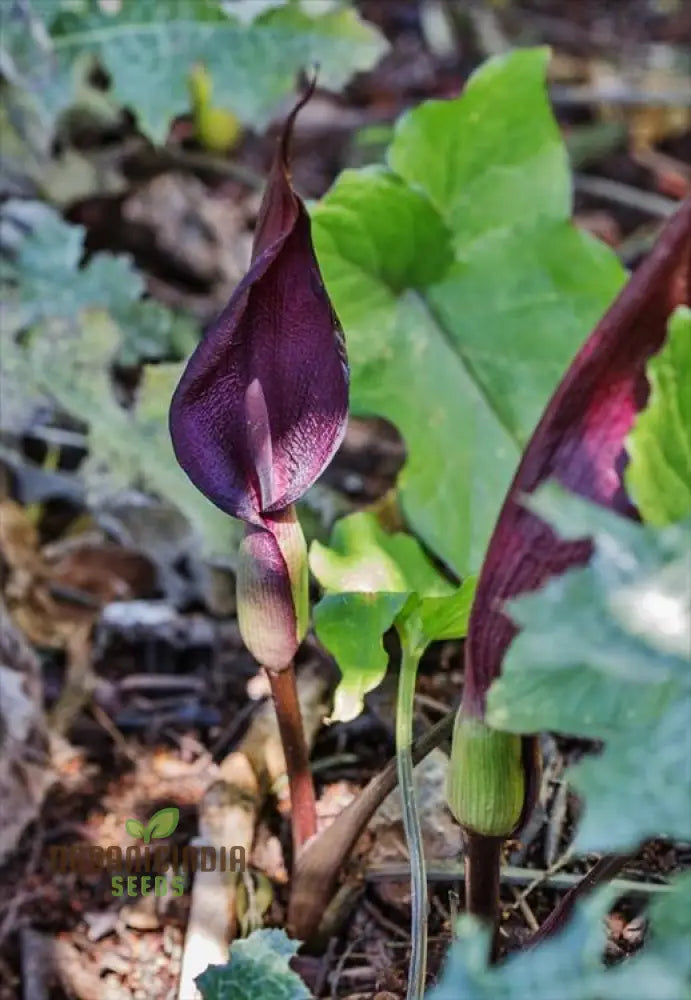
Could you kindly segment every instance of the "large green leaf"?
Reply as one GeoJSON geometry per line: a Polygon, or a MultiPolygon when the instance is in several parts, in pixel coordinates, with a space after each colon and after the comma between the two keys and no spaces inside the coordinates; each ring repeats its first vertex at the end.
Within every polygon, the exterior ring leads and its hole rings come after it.
{"type": "Polygon", "coordinates": [[[665,525],[689,516],[691,510],[691,310],[682,306],[673,315],[669,324],[667,341],[661,351],[650,361],[647,371],[651,392],[647,407],[639,416],[627,443],[630,460],[626,475],[627,486],[644,519],[652,524],[665,525]]]}
{"type": "Polygon", "coordinates": [[[299,943],[289,939],[283,930],[261,929],[255,931],[246,938],[232,942],[228,964],[221,966],[211,966],[197,978],[196,982],[204,1000],[297,1000],[310,1000],[310,994],[302,980],[289,966],[289,962],[299,947],[299,943]]]}
{"type": "Polygon", "coordinates": [[[403,509],[416,532],[460,575],[479,567],[500,506],[525,442],[566,365],[623,282],[624,274],[613,253],[571,226],[567,161],[547,101],[544,80],[546,51],[528,50],[490,61],[475,74],[459,99],[423,104],[400,120],[389,153],[390,170],[347,171],[313,212],[315,242],[327,286],[347,334],[352,374],[352,410],[358,414],[378,414],[395,423],[405,438],[408,459],[399,481],[403,509]]]}
{"type": "Polygon", "coordinates": [[[363,22],[349,5],[311,15],[291,4],[269,11],[249,25],[224,13],[221,3],[209,0],[124,0],[120,13],[109,15],[92,6],[87,14],[66,12],[56,23],[53,51],[57,66],[52,72],[48,54],[40,71],[25,60],[24,73],[50,113],[58,114],[74,99],[73,73],[76,60],[95,56],[110,75],[115,98],[136,112],[140,126],[157,141],[163,141],[172,117],[188,109],[187,72],[195,62],[203,62],[214,80],[214,102],[233,111],[241,121],[261,130],[278,110],[281,100],[294,91],[298,72],[319,65],[319,85],[338,90],[355,72],[371,68],[387,47],[376,28],[363,22]]]}
{"type": "Polygon", "coordinates": [[[494,683],[488,696],[488,721],[498,728],[522,733],[549,730],[605,740],[604,752],[595,757],[586,757],[568,776],[586,803],[574,846],[581,852],[630,849],[651,835],[691,838],[691,816],[689,809],[688,719],[691,715],[691,598],[687,556],[691,546],[691,524],[653,530],[549,489],[535,494],[536,511],[550,520],[564,538],[593,537],[597,547],[589,565],[553,580],[543,590],[511,603],[509,611],[522,629],[508,651],[501,678],[494,683]]]}
{"type": "Polygon", "coordinates": [[[676,880],[673,890],[656,900],[651,907],[650,939],[641,952],[615,967],[607,968],[603,961],[605,938],[604,917],[614,896],[610,888],[601,889],[579,904],[565,929],[535,948],[516,953],[498,965],[488,964],[490,933],[471,917],[462,918],[438,985],[427,993],[427,1000],[593,1000],[689,1000],[691,963],[688,941],[691,909],[691,878],[687,874],[676,880]]]}
{"type": "Polygon", "coordinates": [[[556,123],[550,112],[544,80],[548,52],[544,49],[516,51],[507,58],[489,60],[469,81],[460,99],[449,101],[430,101],[400,119],[389,153],[389,165],[411,185],[425,192],[452,231],[455,245],[465,257],[474,242],[495,230],[511,232],[517,225],[532,225],[538,217],[561,221],[569,216],[571,204],[567,154],[556,123]]]}

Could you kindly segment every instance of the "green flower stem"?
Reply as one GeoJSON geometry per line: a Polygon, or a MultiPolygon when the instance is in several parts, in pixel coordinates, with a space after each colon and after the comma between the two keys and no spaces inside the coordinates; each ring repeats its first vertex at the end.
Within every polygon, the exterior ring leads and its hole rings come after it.
{"type": "Polygon", "coordinates": [[[404,630],[401,639],[403,651],[398,685],[396,719],[396,758],[398,781],[401,795],[403,823],[410,861],[411,881],[411,950],[407,994],[407,1000],[423,1000],[426,971],[428,902],[426,874],[420,823],[416,805],[411,746],[414,695],[417,670],[422,648],[410,641],[404,630]]]}
{"type": "Polygon", "coordinates": [[[290,790],[294,864],[303,846],[317,833],[316,808],[314,787],[298,697],[295,668],[292,662],[281,670],[267,669],[283,749],[290,790]]]}

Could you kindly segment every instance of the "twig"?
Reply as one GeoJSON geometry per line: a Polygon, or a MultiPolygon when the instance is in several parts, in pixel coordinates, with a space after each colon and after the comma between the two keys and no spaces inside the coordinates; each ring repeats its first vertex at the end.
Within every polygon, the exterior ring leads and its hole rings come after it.
{"type": "Polygon", "coordinates": [[[107,713],[96,703],[92,702],[90,709],[91,713],[95,720],[105,731],[110,737],[125,758],[131,762],[136,763],[137,759],[137,755],[130,747],[120,731],[107,713]]]}
{"type": "Polygon", "coordinates": [[[576,191],[587,194],[636,209],[654,217],[666,218],[672,216],[679,206],[678,202],[655,193],[644,191],[611,179],[580,174],[576,174],[574,178],[574,186],[576,191]]]}
{"type": "Polygon", "coordinates": [[[521,894],[516,887],[511,887],[512,894],[514,897],[515,905],[521,912],[527,924],[531,931],[535,932],[539,930],[539,923],[536,918],[526,899],[521,894]]]}
{"type": "Polygon", "coordinates": [[[604,855],[592,868],[560,901],[539,929],[528,942],[526,947],[532,948],[561,929],[569,918],[577,902],[582,896],[587,894],[599,885],[612,880],[631,858],[630,854],[622,855],[604,855]]]}
{"type": "Polygon", "coordinates": [[[91,663],[91,646],[90,633],[91,629],[90,625],[79,625],[69,637],[66,645],[67,667],[65,680],[59,697],[49,714],[49,727],[52,733],[61,736],[66,736],[72,724],[91,697],[95,686],[95,677],[91,663]]]}
{"type": "MultiPolygon", "coordinates": [[[[528,886],[530,890],[540,886],[556,889],[570,889],[580,884],[585,876],[576,873],[543,871],[535,869],[513,866],[502,866],[500,873],[501,884],[517,886],[528,886]]],[[[367,882],[395,881],[406,881],[409,877],[409,865],[404,862],[381,863],[367,869],[364,876],[367,882]]],[[[427,862],[427,877],[430,882],[444,883],[462,881],[463,877],[463,866],[456,862],[440,860],[427,862]]],[[[669,884],[637,881],[630,879],[613,879],[611,885],[622,895],[646,896],[670,891],[669,884]]],[[[527,898],[524,892],[521,898],[527,898]]]]}
{"type": "Polygon", "coordinates": [[[121,153],[125,157],[129,156],[145,169],[160,171],[173,168],[193,173],[207,173],[235,180],[252,190],[261,190],[265,183],[265,178],[250,168],[233,161],[201,152],[191,152],[175,147],[151,147],[137,140],[132,142],[130,148],[121,153]]]}

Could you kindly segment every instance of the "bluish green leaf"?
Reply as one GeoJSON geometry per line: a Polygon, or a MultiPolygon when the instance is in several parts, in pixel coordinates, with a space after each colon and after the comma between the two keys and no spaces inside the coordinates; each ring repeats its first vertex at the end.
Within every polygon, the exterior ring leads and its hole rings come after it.
{"type": "Polygon", "coordinates": [[[63,320],[77,323],[84,310],[106,308],[121,330],[118,360],[124,364],[135,364],[143,358],[153,360],[192,348],[198,336],[198,326],[190,317],[175,313],[156,302],[141,300],[145,289],[143,280],[127,256],[95,252],[83,266],[85,230],[82,226],[68,224],[52,209],[34,202],[9,201],[3,206],[2,231],[3,243],[14,251],[12,258],[4,263],[0,273],[11,308],[5,324],[15,331],[48,321],[63,320]]]}
{"type": "Polygon", "coordinates": [[[232,944],[228,964],[221,966],[211,966],[197,978],[196,982],[204,1000],[297,1000],[310,1000],[311,995],[302,980],[289,966],[289,960],[296,953],[299,943],[289,939],[284,931],[261,929],[254,932],[245,939],[237,940],[232,944]]]}
{"type": "Polygon", "coordinates": [[[669,323],[667,340],[662,349],[649,363],[647,373],[651,389],[647,407],[638,417],[627,443],[630,460],[626,473],[627,488],[645,520],[656,525],[663,525],[680,520],[691,513],[691,310],[681,306],[673,315],[669,323]]]}
{"type": "Polygon", "coordinates": [[[593,537],[596,549],[589,565],[552,580],[543,590],[510,603],[509,612],[522,629],[508,651],[501,676],[493,685],[488,696],[488,721],[496,727],[522,733],[549,730],[606,741],[602,754],[585,759],[569,772],[569,778],[586,803],[574,846],[581,852],[630,849],[651,835],[691,838],[691,815],[688,808],[689,778],[687,728],[691,710],[691,599],[688,554],[691,549],[691,524],[671,526],[662,530],[640,525],[548,487],[536,493],[530,504],[566,538],[593,537]]]}
{"type": "Polygon", "coordinates": [[[195,62],[205,63],[214,81],[214,103],[233,112],[239,119],[257,129],[264,128],[279,109],[281,100],[293,93],[299,71],[320,65],[320,85],[338,91],[353,73],[371,68],[387,48],[385,41],[374,27],[360,20],[354,9],[345,7],[315,16],[289,6],[263,14],[254,23],[244,24],[225,13],[216,0],[125,0],[119,13],[110,15],[97,9],[83,15],[63,16],[56,27],[52,54],[46,54],[42,75],[33,64],[24,66],[46,109],[55,116],[73,101],[73,67],[79,59],[96,58],[108,72],[115,98],[136,112],[140,126],[156,141],[163,141],[172,118],[188,110],[187,73],[195,62]],[[51,61],[58,64],[51,72],[51,61]]]}
{"type": "Polygon", "coordinates": [[[691,879],[683,876],[676,880],[673,890],[655,901],[651,908],[651,938],[642,951],[614,967],[606,967],[603,960],[605,941],[604,917],[613,899],[612,888],[603,888],[578,904],[572,917],[562,931],[534,948],[515,953],[498,965],[488,965],[489,934],[474,918],[464,917],[459,923],[458,936],[451,947],[439,983],[425,995],[428,1000],[539,1000],[689,1000],[689,914],[691,910],[691,879]]]}

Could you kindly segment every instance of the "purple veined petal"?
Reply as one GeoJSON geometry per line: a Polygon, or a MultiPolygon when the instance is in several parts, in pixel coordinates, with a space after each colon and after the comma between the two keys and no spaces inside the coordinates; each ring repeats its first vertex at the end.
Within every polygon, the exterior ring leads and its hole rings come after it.
{"type": "Polygon", "coordinates": [[[345,433],[348,401],[348,373],[343,334],[324,287],[312,244],[310,221],[304,205],[292,189],[288,176],[287,151],[295,115],[313,91],[311,87],[289,115],[268,181],[257,226],[251,268],[191,356],[173,398],[170,413],[171,436],[178,461],[197,488],[225,512],[259,525],[263,515],[281,510],[301,497],[328,465],[345,433]]]}
{"type": "Polygon", "coordinates": [[[521,497],[551,477],[576,494],[629,516],[637,516],[623,488],[623,475],[626,464],[625,440],[647,397],[646,362],[664,343],[668,318],[676,306],[689,302],[691,294],[691,199],[687,199],[667,224],[647,260],[639,267],[576,356],[554,394],[528,444],[501,511],[481,571],[473,605],[465,651],[464,711],[469,715],[483,716],[486,690],[500,671],[503,657],[517,630],[501,608],[506,600],[541,586],[548,578],[588,561],[591,551],[590,541],[563,542],[548,525],[521,504],[521,497]]]}

